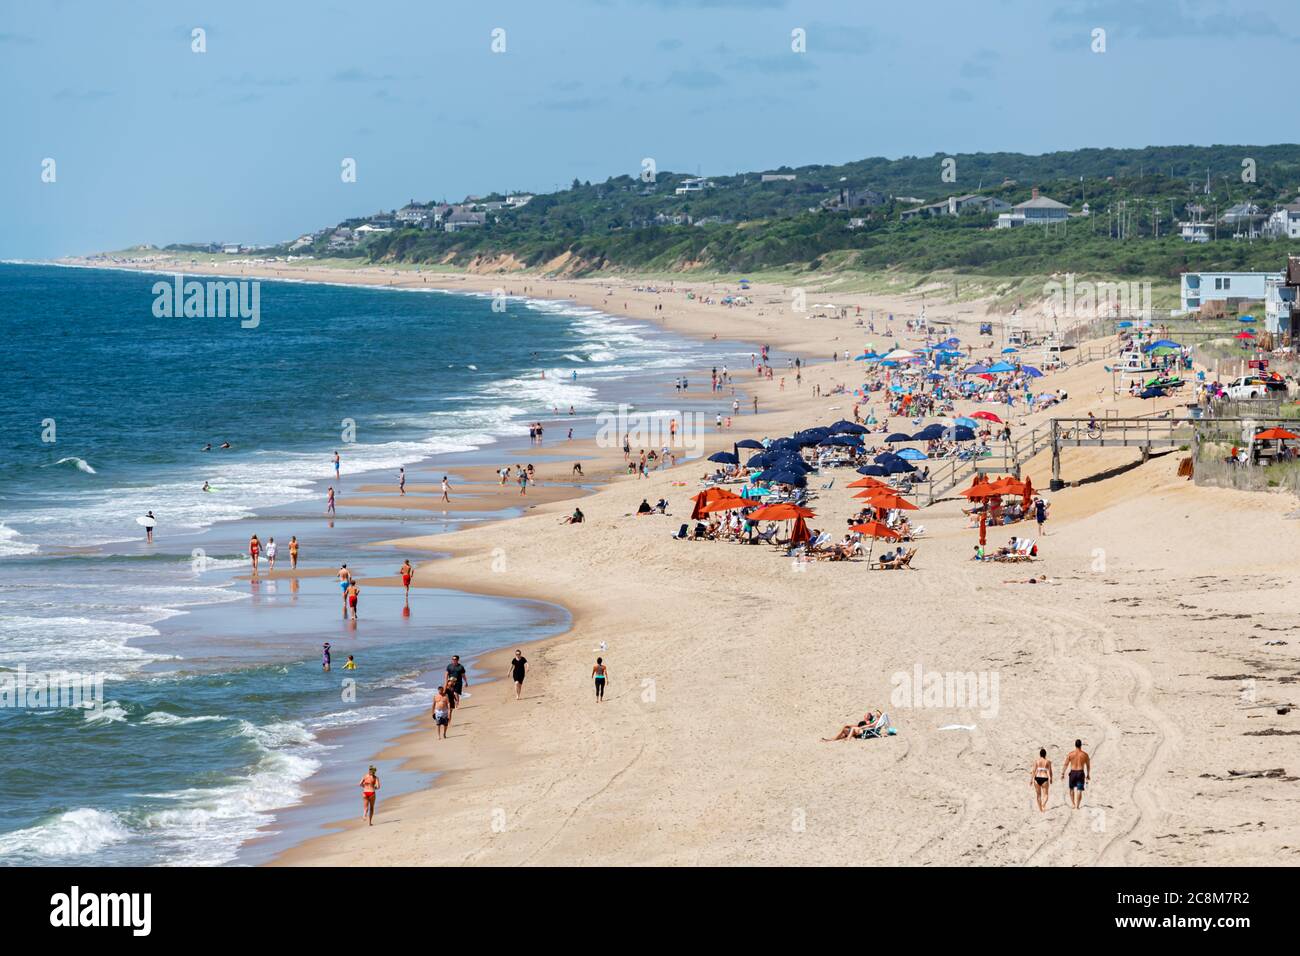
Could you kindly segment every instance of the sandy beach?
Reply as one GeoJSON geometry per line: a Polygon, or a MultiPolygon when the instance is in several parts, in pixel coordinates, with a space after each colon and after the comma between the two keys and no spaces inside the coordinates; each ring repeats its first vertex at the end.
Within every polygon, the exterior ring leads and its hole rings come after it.
{"type": "MultiPolygon", "coordinates": [[[[1177,475],[1179,453],[1165,454],[1118,476],[1050,493],[1051,514],[1033,566],[970,562],[975,535],[956,498],[913,515],[926,528],[911,572],[874,573],[862,562],[796,562],[770,547],[672,540],[707,469],[698,459],[639,478],[626,476],[621,449],[548,441],[527,513],[400,545],[448,556],[418,563],[416,585],[551,600],[574,614],[569,633],[524,649],[530,668],[521,702],[504,676],[512,647],[483,658],[447,741],[435,741],[431,720],[416,720],[386,756],[440,775],[428,790],[381,802],[373,829],[351,821],[280,856],[284,865],[1011,864],[1052,865],[1294,863],[1300,857],[1293,712],[1300,617],[1292,607],[1300,530],[1291,497],[1198,487],[1177,475]],[[1093,778],[1080,811],[1071,811],[1057,781],[1046,814],[1037,812],[1029,783],[1031,759],[1044,746],[1056,770],[1077,736],[1093,757],[1093,778]],[[991,692],[975,707],[953,707],[909,690],[932,675],[976,675],[991,692]],[[872,707],[889,711],[899,734],[881,740],[821,742],[872,707]],[[611,669],[606,703],[594,702],[589,673],[598,653],[611,669]],[[639,502],[669,500],[669,516],[633,517],[639,502]],[[564,525],[576,494],[587,521],[564,525]],[[587,474],[579,486],[567,472],[580,457],[587,474]]],[[[677,281],[674,293],[634,291],[652,280],[587,280],[302,269],[292,276],[323,281],[416,284],[567,299],[708,340],[714,335],[792,350],[808,359],[801,386],[733,369],[743,400],[730,430],[707,429],[703,454],[852,416],[852,395],[813,393],[860,384],[859,368],[829,358],[868,341],[913,343],[896,321],[893,336],[872,335],[849,320],[791,314],[786,288],[758,286],[744,309],[699,302],[734,288],[677,281]]],[[[486,510],[519,506],[517,486],[498,487],[484,468],[443,504],[435,486],[361,487],[339,505],[486,510]]],[[[1017,432],[1053,416],[1149,411],[1139,401],[1109,394],[1110,376],[1094,361],[1050,375],[1043,386],[1070,394],[1055,410],[1011,418],[1017,432]]],[[[840,533],[857,507],[845,468],[829,489],[816,482],[815,525],[840,533]]],[[[1062,458],[1063,476],[1070,483],[1137,460],[1136,449],[1072,449],[1062,458]]],[[[917,301],[818,292],[848,310],[915,316],[917,301]]],[[[983,312],[931,305],[931,322],[945,314],[964,338],[983,312]]],[[[1024,471],[1044,490],[1051,470],[1044,452],[1024,471]]],[[[996,528],[991,544],[1016,530],[996,528]]]]}

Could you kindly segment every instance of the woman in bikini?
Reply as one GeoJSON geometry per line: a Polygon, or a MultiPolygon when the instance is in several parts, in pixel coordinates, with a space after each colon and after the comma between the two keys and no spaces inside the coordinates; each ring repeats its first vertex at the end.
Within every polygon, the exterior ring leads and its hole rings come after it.
{"type": "Polygon", "coordinates": [[[595,689],[596,701],[603,702],[606,683],[608,675],[608,670],[607,666],[603,664],[603,658],[598,657],[592,673],[595,689]]]}
{"type": "Polygon", "coordinates": [[[291,569],[296,569],[298,564],[298,554],[299,546],[295,535],[291,537],[289,544],[289,552],[291,564],[291,569]]]}
{"type": "Polygon", "coordinates": [[[363,820],[367,820],[369,825],[373,826],[373,820],[376,798],[376,792],[380,786],[375,767],[371,765],[367,773],[360,782],[363,793],[363,820]]]}
{"type": "Polygon", "coordinates": [[[1052,775],[1052,766],[1045,749],[1040,748],[1039,754],[1033,764],[1031,771],[1031,786],[1035,792],[1040,812],[1044,812],[1046,807],[1052,775]]]}

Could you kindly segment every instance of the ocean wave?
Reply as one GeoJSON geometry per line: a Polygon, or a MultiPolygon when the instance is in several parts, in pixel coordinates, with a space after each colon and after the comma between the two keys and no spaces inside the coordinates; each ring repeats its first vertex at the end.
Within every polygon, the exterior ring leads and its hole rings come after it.
{"type": "Polygon", "coordinates": [[[21,533],[0,521],[0,557],[27,555],[35,553],[40,549],[38,544],[28,541],[20,541],[21,533]]]}
{"type": "Polygon", "coordinates": [[[139,724],[172,726],[229,720],[229,718],[218,715],[204,715],[185,717],[176,715],[163,711],[152,711],[139,721],[139,724]]]}
{"type": "Polygon", "coordinates": [[[126,710],[119,702],[115,701],[106,701],[100,706],[87,706],[84,718],[87,723],[111,723],[126,722],[128,714],[126,710]]]}
{"type": "Polygon", "coordinates": [[[55,857],[74,857],[92,854],[130,838],[130,831],[115,814],[91,808],[80,808],[65,812],[46,823],[0,835],[0,857],[11,863],[33,864],[55,857]]]}
{"type": "Polygon", "coordinates": [[[25,615],[0,615],[0,654],[8,666],[25,665],[31,670],[67,670],[103,673],[104,680],[123,679],[120,670],[135,671],[151,663],[178,658],[147,652],[128,642],[158,636],[159,632],[148,624],[73,616],[36,617],[25,615]]]}

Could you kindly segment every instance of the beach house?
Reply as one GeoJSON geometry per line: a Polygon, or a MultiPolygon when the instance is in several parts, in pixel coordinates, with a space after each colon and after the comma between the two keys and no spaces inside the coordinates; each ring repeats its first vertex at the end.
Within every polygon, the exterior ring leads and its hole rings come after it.
{"type": "Polygon", "coordinates": [[[967,194],[959,196],[950,196],[946,199],[905,210],[900,215],[900,219],[904,221],[915,218],[937,216],[957,216],[965,214],[996,214],[1012,209],[1011,205],[999,198],[977,194],[967,194]]]}
{"type": "Polygon", "coordinates": [[[1284,238],[1293,239],[1300,238],[1300,202],[1284,204],[1276,209],[1268,218],[1263,227],[1264,234],[1274,238],[1284,238]]]}
{"type": "Polygon", "coordinates": [[[461,231],[468,228],[482,227],[486,222],[487,213],[481,212],[474,212],[462,210],[457,210],[445,217],[443,224],[444,231],[450,233],[461,231]]]}
{"type": "Polygon", "coordinates": [[[1040,195],[1038,188],[1034,187],[1031,191],[1031,198],[1010,208],[1010,211],[999,214],[996,228],[1012,228],[1024,226],[1051,226],[1066,223],[1069,217],[1069,206],[1045,196],[1040,195]]]}
{"type": "Polygon", "coordinates": [[[1269,279],[1282,279],[1282,273],[1260,272],[1192,272],[1181,274],[1180,283],[1181,311],[1186,312],[1196,312],[1209,302],[1222,303],[1225,309],[1231,309],[1247,301],[1266,301],[1269,279]]]}

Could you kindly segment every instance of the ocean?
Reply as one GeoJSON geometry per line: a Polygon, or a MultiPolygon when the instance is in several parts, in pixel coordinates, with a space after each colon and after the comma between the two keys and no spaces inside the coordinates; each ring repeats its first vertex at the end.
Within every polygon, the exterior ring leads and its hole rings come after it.
{"type": "MultiPolygon", "coordinates": [[[[484,295],[261,280],[259,324],[245,329],[238,318],[173,318],[154,315],[156,274],[0,263],[0,330],[5,338],[0,411],[0,746],[19,785],[0,793],[0,862],[29,865],[253,864],[332,819],[351,813],[364,760],[428,705],[430,683],[454,652],[466,657],[563,631],[569,624],[564,609],[538,602],[421,590],[406,608],[398,589],[368,588],[360,625],[341,621],[338,588],[328,576],[248,582],[245,546],[251,532],[278,539],[285,564],[289,535],[301,538],[304,569],[332,569],[347,560],[359,577],[394,572],[404,555],[370,543],[443,530],[476,518],[366,509],[327,523],[322,514],[334,450],[342,456],[342,486],[392,480],[399,465],[412,469],[483,462],[527,433],[527,421],[562,417],[580,438],[595,433],[595,414],[631,400],[725,415],[727,402],[703,392],[684,404],[663,383],[678,371],[721,363],[747,368],[751,346],[727,342],[699,343],[567,302],[510,298],[500,313],[484,295]],[[104,703],[94,708],[15,706],[3,684],[54,672],[102,677],[104,703]],[[157,515],[156,541],[148,546],[137,519],[148,510],[157,515]],[[351,652],[361,665],[350,687],[340,665],[351,652]],[[321,670],[321,644],[334,644],[334,671],[321,670]]],[[[401,787],[428,783],[395,775],[401,787]]]]}

